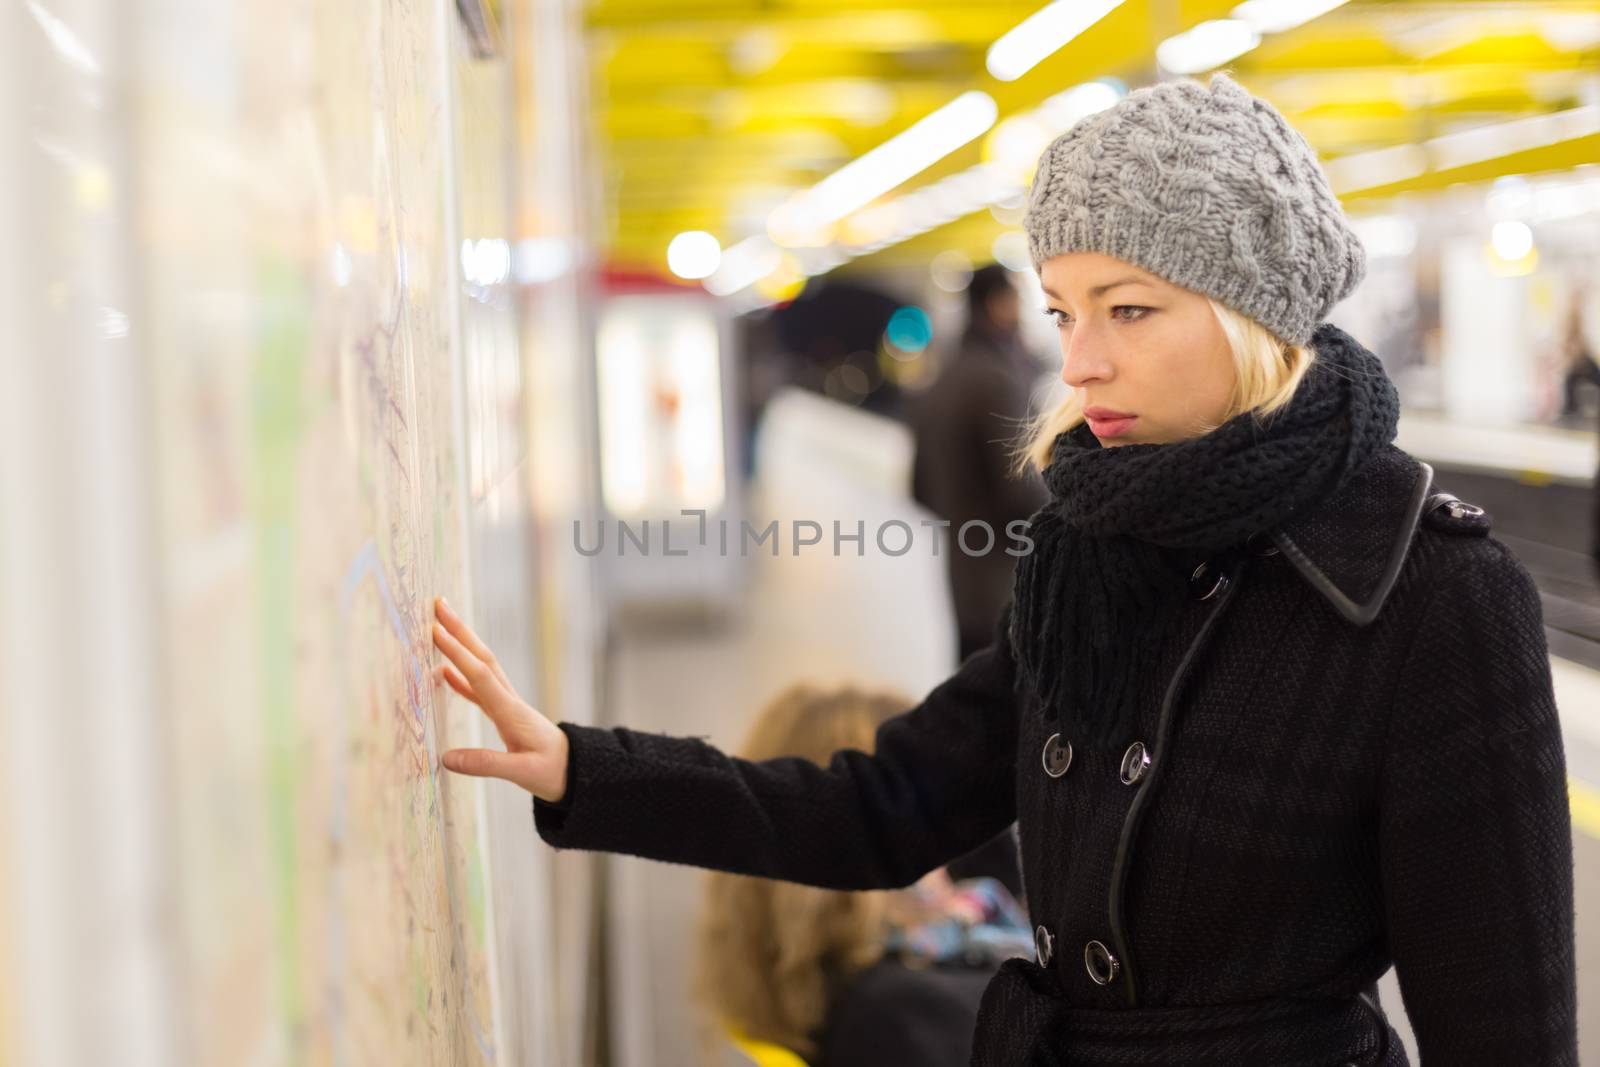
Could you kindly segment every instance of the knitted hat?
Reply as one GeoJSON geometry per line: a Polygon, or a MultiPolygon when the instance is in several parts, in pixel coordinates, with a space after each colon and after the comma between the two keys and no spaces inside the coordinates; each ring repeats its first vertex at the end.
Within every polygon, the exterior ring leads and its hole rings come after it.
{"type": "Polygon", "coordinates": [[[1308,141],[1271,105],[1219,71],[1207,87],[1187,77],[1136,89],[1110,108],[1081,119],[1044,150],[1030,191],[1024,224],[1035,269],[1050,257],[1076,251],[1097,252],[1123,260],[1182,287],[1207,295],[1261,323],[1282,339],[1304,345],[1329,309],[1353,290],[1366,274],[1366,252],[1347,220],[1308,141]]]}

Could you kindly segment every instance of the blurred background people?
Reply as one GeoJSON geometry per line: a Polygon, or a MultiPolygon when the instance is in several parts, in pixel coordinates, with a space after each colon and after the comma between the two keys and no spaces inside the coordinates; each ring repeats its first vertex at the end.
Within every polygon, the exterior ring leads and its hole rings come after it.
{"type": "MultiPolygon", "coordinates": [[[[1560,344],[1564,367],[1561,418],[1577,426],[1594,419],[1600,419],[1600,367],[1584,332],[1582,293],[1580,288],[1574,287],[1560,344]]],[[[1591,512],[1589,536],[1589,551],[1596,576],[1600,578],[1600,467],[1598,466],[1592,490],[1593,502],[1591,512]]]]}
{"type": "Polygon", "coordinates": [[[1583,330],[1582,306],[1575,291],[1566,318],[1560,341],[1560,349],[1564,363],[1562,418],[1576,421],[1583,418],[1591,410],[1600,412],[1600,365],[1595,359],[1583,330]]]}
{"type": "MultiPolygon", "coordinates": [[[[1571,288],[1567,308],[1556,343],[1557,356],[1561,370],[1561,400],[1557,423],[1575,429],[1600,429],[1600,367],[1584,329],[1584,285],[1575,282],[1571,288]]],[[[1595,577],[1600,579],[1600,460],[1597,460],[1597,471],[1592,485],[1588,535],[1588,551],[1595,577]]]]}
{"type": "MultiPolygon", "coordinates": [[[[1031,951],[1031,931],[1024,913],[1007,889],[994,879],[978,878],[956,884],[942,867],[904,891],[847,892],[718,872],[708,874],[697,947],[695,994],[707,1062],[714,1062],[730,1038],[760,1062],[763,1044],[792,1052],[811,1067],[880,1067],[891,1064],[966,1067],[981,993],[1002,959],[1031,951]]],[[[900,694],[845,686],[828,689],[800,683],[784,691],[765,708],[751,726],[738,754],[751,760],[793,755],[826,766],[834,752],[848,747],[871,753],[877,726],[916,703],[900,694]]]]}
{"type": "Polygon", "coordinates": [[[1012,584],[1015,558],[1007,553],[1006,524],[1029,517],[1046,497],[1038,476],[1016,477],[1009,472],[1017,439],[1029,414],[1030,394],[1044,369],[1022,343],[1020,327],[1021,301],[1007,269],[995,263],[975,269],[967,291],[968,321],[948,365],[913,410],[911,421],[915,444],[911,495],[920,504],[950,523],[944,549],[957,621],[960,659],[983,646],[1012,584]],[[965,523],[986,523],[989,533],[976,528],[965,540],[959,536],[965,523]],[[963,551],[962,540],[974,550],[963,551]]]}

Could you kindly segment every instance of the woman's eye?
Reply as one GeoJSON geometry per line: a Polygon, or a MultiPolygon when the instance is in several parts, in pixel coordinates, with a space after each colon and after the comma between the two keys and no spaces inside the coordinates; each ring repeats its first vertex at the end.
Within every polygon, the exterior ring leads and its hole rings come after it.
{"type": "MultiPolygon", "coordinates": [[[[1132,305],[1119,305],[1112,308],[1114,318],[1118,312],[1136,312],[1140,314],[1124,316],[1121,321],[1128,322],[1134,322],[1143,319],[1151,309],[1147,307],[1132,305]]],[[[1069,325],[1071,321],[1070,315],[1058,309],[1046,308],[1045,313],[1059,326],[1069,325]]]]}

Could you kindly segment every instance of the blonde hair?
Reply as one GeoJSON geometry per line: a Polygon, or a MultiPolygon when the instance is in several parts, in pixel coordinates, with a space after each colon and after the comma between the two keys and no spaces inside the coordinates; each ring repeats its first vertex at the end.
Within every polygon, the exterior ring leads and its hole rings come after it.
{"type": "MultiPolygon", "coordinates": [[[[1283,341],[1258,322],[1209,297],[1205,297],[1229,342],[1235,369],[1235,382],[1223,422],[1246,412],[1254,412],[1259,424],[1290,401],[1314,358],[1314,349],[1283,341]]],[[[1013,455],[1013,474],[1022,475],[1031,467],[1041,471],[1050,464],[1055,438],[1083,422],[1081,393],[1075,390],[1061,405],[1030,420],[1013,455]]],[[[1210,432],[1220,424],[1203,424],[1200,432],[1210,432]]]]}
{"type": "MultiPolygon", "coordinates": [[[[710,1063],[725,1044],[728,1027],[747,1037],[780,1045],[808,1058],[816,1053],[814,1038],[835,993],[848,981],[883,957],[887,892],[842,891],[718,872],[707,875],[694,978],[694,1000],[700,1013],[700,1035],[710,1063]]],[[[899,693],[867,691],[850,685],[826,690],[799,683],[782,692],[759,715],[737,753],[750,760],[796,755],[826,767],[835,751],[848,748],[871,752],[878,725],[915,704],[899,693]]]]}

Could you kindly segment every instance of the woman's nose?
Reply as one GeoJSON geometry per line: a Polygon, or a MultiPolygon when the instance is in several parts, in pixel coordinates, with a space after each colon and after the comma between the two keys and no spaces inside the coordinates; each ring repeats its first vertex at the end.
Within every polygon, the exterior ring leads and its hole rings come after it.
{"type": "Polygon", "coordinates": [[[1101,348],[1087,331],[1076,330],[1069,336],[1064,336],[1061,344],[1063,359],[1060,377],[1064,384],[1072,388],[1080,388],[1087,383],[1106,380],[1110,373],[1110,367],[1101,348]]]}

